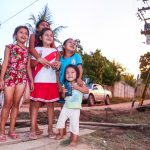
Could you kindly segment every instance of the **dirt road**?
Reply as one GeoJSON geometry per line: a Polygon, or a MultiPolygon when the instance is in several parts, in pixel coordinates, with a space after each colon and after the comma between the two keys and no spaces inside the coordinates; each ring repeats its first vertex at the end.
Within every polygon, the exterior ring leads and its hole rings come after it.
{"type": "MultiPolygon", "coordinates": [[[[110,109],[114,110],[129,111],[131,108],[132,102],[128,102],[124,103],[115,104],[107,105],[100,105],[90,106],[92,107],[85,105],[83,105],[82,110],[105,110],[107,108],[112,108],[110,109]]],[[[21,109],[20,107],[20,112],[28,112],[29,110],[29,105],[22,105],[21,109]]],[[[146,105],[150,105],[150,100],[145,100],[143,104],[143,106],[146,105]]],[[[135,102],[134,106],[134,110],[137,106],[138,108],[139,103],[140,102],[135,102]]],[[[41,109],[40,107],[40,111],[46,111],[47,108],[42,107],[41,109]]],[[[59,107],[55,107],[55,110],[60,110],[61,108],[59,107]]]]}
{"type": "MultiPolygon", "coordinates": [[[[122,103],[109,105],[98,106],[100,105],[89,107],[84,107],[81,109],[86,110],[103,110],[107,108],[112,108],[110,109],[114,110],[129,111],[131,108],[132,102],[125,102],[127,103],[122,103]]],[[[150,100],[144,100],[143,106],[146,105],[150,105],[150,100]]],[[[134,105],[134,109],[138,107],[139,103],[140,102],[135,102],[134,105]]]]}

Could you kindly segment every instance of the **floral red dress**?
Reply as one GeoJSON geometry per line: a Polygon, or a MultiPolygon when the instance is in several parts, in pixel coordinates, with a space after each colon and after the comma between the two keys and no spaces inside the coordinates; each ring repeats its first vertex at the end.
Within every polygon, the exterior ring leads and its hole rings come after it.
{"type": "Polygon", "coordinates": [[[29,56],[28,49],[26,48],[22,48],[16,45],[12,44],[8,45],[6,45],[10,50],[10,54],[8,66],[5,74],[5,87],[12,86],[14,86],[18,84],[22,84],[22,83],[26,84],[27,80],[27,64],[29,56]]]}

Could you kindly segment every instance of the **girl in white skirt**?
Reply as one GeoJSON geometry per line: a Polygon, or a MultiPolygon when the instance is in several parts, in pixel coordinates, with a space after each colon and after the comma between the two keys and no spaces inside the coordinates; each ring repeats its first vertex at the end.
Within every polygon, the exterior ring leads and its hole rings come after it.
{"type": "Polygon", "coordinates": [[[70,92],[70,86],[68,90],[66,88],[68,87],[63,88],[62,94],[62,98],[63,96],[65,100],[65,103],[61,111],[56,127],[57,128],[59,129],[59,132],[57,136],[56,137],[58,140],[63,138],[64,134],[63,135],[63,130],[65,127],[65,123],[68,118],[70,123],[69,128],[69,130],[71,134],[71,141],[70,145],[73,146],[75,146],[77,143],[77,141],[79,133],[79,121],[81,105],[82,101],[83,93],[85,93],[85,94],[89,92],[88,88],[83,84],[83,86],[79,86],[77,83],[77,80],[79,76],[79,70],[77,66],[72,65],[68,65],[66,68],[65,72],[65,76],[66,82],[68,82],[70,83],[72,88],[72,92],[70,92]]]}

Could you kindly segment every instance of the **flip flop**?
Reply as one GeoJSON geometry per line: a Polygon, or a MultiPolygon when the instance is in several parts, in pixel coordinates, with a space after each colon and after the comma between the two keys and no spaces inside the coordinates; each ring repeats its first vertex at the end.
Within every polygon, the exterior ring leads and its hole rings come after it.
{"type": "Polygon", "coordinates": [[[36,131],[36,135],[42,135],[43,134],[43,130],[40,129],[36,131]]]}
{"type": "Polygon", "coordinates": [[[19,139],[21,137],[19,135],[14,132],[12,133],[8,133],[8,136],[13,139],[19,139]]]}
{"type": "Polygon", "coordinates": [[[29,139],[33,140],[37,140],[37,136],[35,132],[30,132],[29,135],[29,139]]]}
{"type": "Polygon", "coordinates": [[[4,134],[0,134],[0,142],[5,142],[6,140],[6,135],[4,134]]]}
{"type": "Polygon", "coordinates": [[[54,132],[50,132],[49,131],[48,136],[50,139],[55,139],[56,138],[56,134],[54,132]]]}

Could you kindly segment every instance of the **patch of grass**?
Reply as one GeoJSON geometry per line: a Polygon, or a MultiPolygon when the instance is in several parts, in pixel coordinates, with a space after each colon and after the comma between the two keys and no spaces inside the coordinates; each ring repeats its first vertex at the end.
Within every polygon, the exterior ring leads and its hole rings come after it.
{"type": "Polygon", "coordinates": [[[61,147],[62,146],[64,146],[64,147],[69,145],[70,143],[70,139],[66,139],[60,142],[61,147]]]}
{"type": "Polygon", "coordinates": [[[91,111],[81,111],[81,121],[85,121],[100,122],[117,123],[125,123],[132,124],[132,123],[139,124],[150,124],[150,114],[149,116],[150,111],[146,110],[148,111],[143,112],[139,112],[135,110],[133,111],[132,115],[129,115],[129,112],[114,112],[116,111],[112,112],[108,112],[108,114],[106,117],[106,112],[104,111],[99,111],[95,112],[94,110],[89,110],[91,111]]]}
{"type": "Polygon", "coordinates": [[[113,118],[116,122],[123,123],[129,123],[132,124],[130,123],[145,124],[150,124],[150,117],[149,113],[150,113],[149,111],[141,112],[139,112],[135,110],[131,116],[129,116],[129,113],[125,114],[119,114],[113,117],[113,118]]]}
{"type": "Polygon", "coordinates": [[[85,143],[89,145],[91,148],[92,149],[97,149],[98,148],[99,150],[100,146],[100,137],[98,136],[92,136],[95,134],[90,133],[92,134],[88,134],[80,137],[79,140],[81,143],[85,143]]]}
{"type": "Polygon", "coordinates": [[[93,133],[86,135],[81,136],[80,140],[82,143],[86,143],[94,149],[109,150],[135,150],[149,150],[149,144],[150,136],[145,135],[145,133],[150,132],[149,130],[145,131],[130,130],[126,130],[116,129],[112,128],[114,129],[108,129],[104,130],[99,129],[93,133]]]}
{"type": "Polygon", "coordinates": [[[126,133],[127,139],[133,140],[140,139],[142,135],[142,133],[135,130],[128,130],[126,133]]]}

